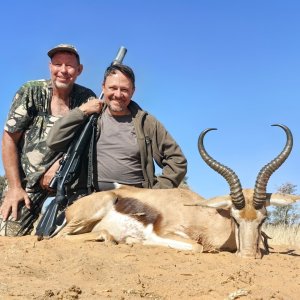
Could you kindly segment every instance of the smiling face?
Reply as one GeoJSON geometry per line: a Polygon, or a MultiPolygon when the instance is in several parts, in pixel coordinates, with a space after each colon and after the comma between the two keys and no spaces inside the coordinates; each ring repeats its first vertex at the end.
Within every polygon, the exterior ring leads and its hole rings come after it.
{"type": "Polygon", "coordinates": [[[54,88],[61,89],[71,89],[78,76],[81,74],[83,67],[79,62],[75,54],[68,52],[57,52],[52,58],[49,65],[51,76],[51,78],[54,88]]]}
{"type": "Polygon", "coordinates": [[[130,113],[128,106],[131,100],[134,90],[133,84],[130,79],[118,70],[108,76],[102,86],[105,101],[108,106],[111,115],[126,115],[130,113]]]}

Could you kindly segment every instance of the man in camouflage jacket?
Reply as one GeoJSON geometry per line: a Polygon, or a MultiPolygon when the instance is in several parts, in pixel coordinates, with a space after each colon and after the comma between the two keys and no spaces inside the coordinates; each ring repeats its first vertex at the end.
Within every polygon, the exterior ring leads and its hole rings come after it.
{"type": "Polygon", "coordinates": [[[51,60],[49,64],[51,80],[41,80],[29,81],[20,88],[14,97],[4,130],[2,144],[2,150],[3,162],[7,184],[1,204],[0,211],[0,235],[16,236],[30,233],[33,228],[33,224],[38,217],[45,200],[51,193],[47,188],[58,167],[59,154],[48,147],[46,141],[49,131],[55,122],[70,110],[95,97],[94,92],[75,83],[77,77],[81,74],[83,67],[80,63],[79,55],[74,45],[61,44],[47,52],[51,60]]]}

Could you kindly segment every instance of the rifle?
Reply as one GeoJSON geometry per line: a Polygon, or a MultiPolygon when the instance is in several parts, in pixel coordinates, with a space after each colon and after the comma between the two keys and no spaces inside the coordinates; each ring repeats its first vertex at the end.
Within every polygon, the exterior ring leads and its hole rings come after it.
{"type": "MultiPolygon", "coordinates": [[[[51,188],[56,188],[56,196],[49,204],[36,229],[36,234],[39,240],[43,239],[44,237],[49,238],[55,231],[57,226],[56,222],[59,211],[64,210],[68,205],[68,200],[66,194],[66,185],[72,182],[79,169],[81,157],[85,150],[91,142],[95,135],[98,116],[97,114],[93,114],[85,125],[78,138],[73,141],[69,147],[67,152],[60,161],[60,166],[49,186],[51,188]]],[[[112,65],[122,63],[122,62],[128,49],[121,47],[118,52],[116,58],[113,60],[112,65]]],[[[99,99],[103,99],[103,92],[100,93],[99,99]]]]}

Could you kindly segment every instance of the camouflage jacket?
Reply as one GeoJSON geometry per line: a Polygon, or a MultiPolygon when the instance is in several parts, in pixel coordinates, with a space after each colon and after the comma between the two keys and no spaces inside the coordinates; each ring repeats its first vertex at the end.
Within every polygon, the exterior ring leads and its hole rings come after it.
{"type": "MultiPolygon", "coordinates": [[[[28,189],[34,189],[36,184],[45,171],[56,161],[58,154],[49,148],[46,144],[46,139],[51,127],[60,118],[55,116],[51,115],[50,104],[52,97],[52,88],[50,80],[37,80],[27,82],[19,89],[14,98],[4,129],[8,132],[12,133],[17,132],[24,132],[18,145],[20,157],[20,172],[24,186],[28,189]]],[[[74,84],[70,97],[70,109],[74,108],[81,105],[81,103],[85,102],[92,97],[96,97],[93,91],[77,84],[74,84]]]]}

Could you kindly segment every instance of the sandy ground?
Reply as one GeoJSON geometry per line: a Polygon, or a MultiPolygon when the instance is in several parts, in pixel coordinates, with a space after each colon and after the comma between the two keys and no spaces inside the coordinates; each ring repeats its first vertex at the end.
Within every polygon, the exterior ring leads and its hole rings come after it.
{"type": "Polygon", "coordinates": [[[57,239],[38,241],[33,235],[19,238],[0,237],[0,261],[1,265],[0,278],[0,299],[130,299],[286,299],[300,299],[300,249],[290,249],[286,247],[274,247],[271,254],[260,260],[252,260],[237,258],[234,254],[226,252],[214,254],[210,253],[203,254],[180,251],[156,247],[120,245],[107,245],[98,242],[78,243],[57,239]]]}

